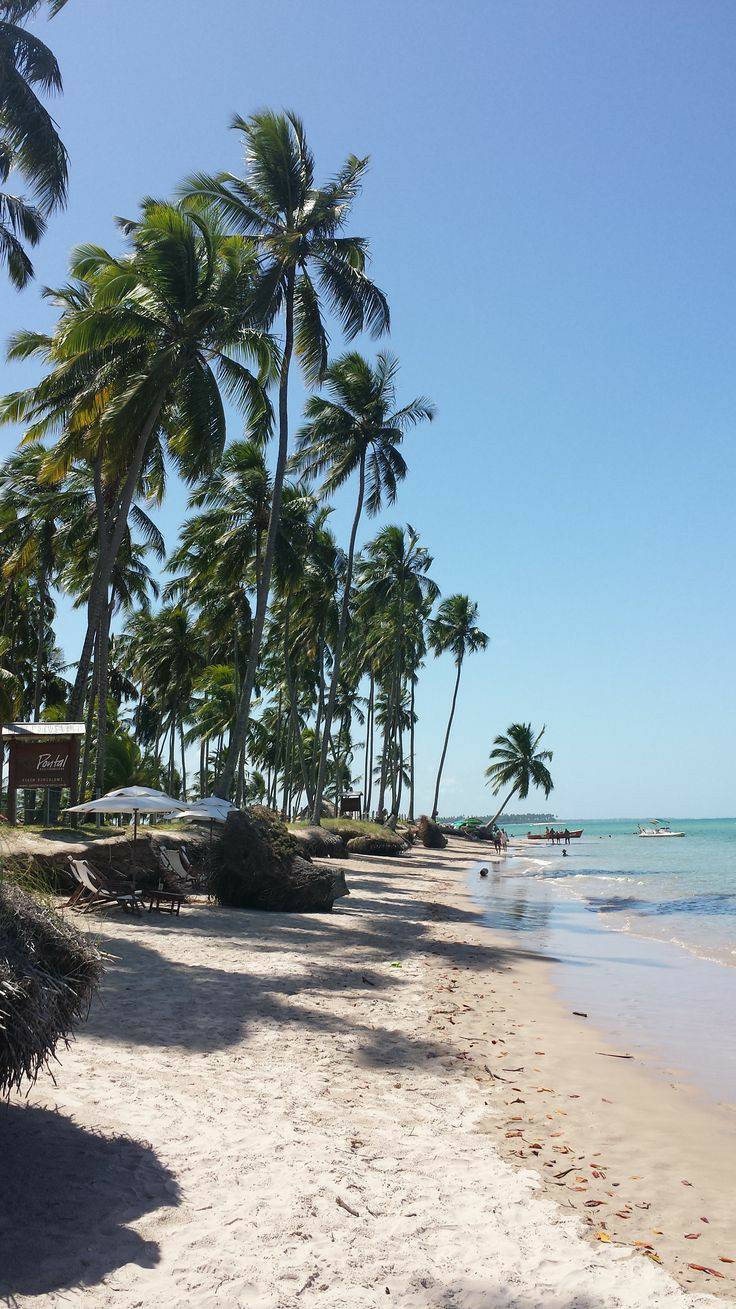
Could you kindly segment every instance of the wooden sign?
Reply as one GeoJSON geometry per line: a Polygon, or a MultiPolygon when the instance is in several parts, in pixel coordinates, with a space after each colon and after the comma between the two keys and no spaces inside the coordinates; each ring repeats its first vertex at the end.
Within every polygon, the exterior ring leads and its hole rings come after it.
{"type": "Polygon", "coordinates": [[[26,788],[64,787],[71,785],[77,764],[78,754],[78,739],[53,739],[33,741],[10,739],[9,788],[17,789],[26,788]]]}

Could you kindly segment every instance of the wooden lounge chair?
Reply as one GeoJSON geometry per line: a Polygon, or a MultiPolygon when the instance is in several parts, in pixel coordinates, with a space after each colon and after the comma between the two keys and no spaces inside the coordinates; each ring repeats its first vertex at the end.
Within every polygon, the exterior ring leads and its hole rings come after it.
{"type": "Polygon", "coordinates": [[[195,881],[190,872],[185,868],[179,851],[160,845],[158,849],[160,861],[164,870],[176,879],[177,884],[186,891],[191,891],[195,889],[195,881]]]}
{"type": "Polygon", "coordinates": [[[75,859],[69,855],[69,862],[73,876],[79,885],[78,892],[74,892],[67,905],[76,912],[88,913],[97,908],[120,907],[127,912],[140,911],[141,897],[140,892],[118,890],[106,883],[101,874],[90,866],[86,860],[75,859]]]}

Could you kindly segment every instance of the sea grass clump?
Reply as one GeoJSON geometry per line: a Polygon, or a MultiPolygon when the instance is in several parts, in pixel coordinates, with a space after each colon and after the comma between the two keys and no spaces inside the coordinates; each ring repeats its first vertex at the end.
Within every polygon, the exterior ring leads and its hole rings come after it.
{"type": "Polygon", "coordinates": [[[447,838],[442,831],[437,823],[426,815],[422,815],[419,820],[417,830],[417,835],[420,842],[427,848],[438,849],[447,847],[447,838]]]}
{"type": "Polygon", "coordinates": [[[234,811],[228,815],[222,835],[213,848],[210,890],[220,904],[230,907],[302,912],[330,910],[338,895],[348,893],[346,888],[341,890],[332,871],[313,865],[299,844],[274,812],[262,806],[253,806],[246,810],[234,811]]]}
{"type": "Polygon", "coordinates": [[[40,902],[20,886],[0,880],[0,1095],[4,1096],[27,1080],[33,1081],[54,1056],[59,1042],[68,1043],[74,1023],[85,1017],[103,972],[100,954],[81,933],[61,919],[50,906],[40,902]]]}
{"type": "Polygon", "coordinates": [[[405,854],[406,845],[399,835],[387,828],[382,834],[372,834],[368,833],[355,837],[347,842],[348,853],[359,855],[386,855],[393,856],[405,854]]]}

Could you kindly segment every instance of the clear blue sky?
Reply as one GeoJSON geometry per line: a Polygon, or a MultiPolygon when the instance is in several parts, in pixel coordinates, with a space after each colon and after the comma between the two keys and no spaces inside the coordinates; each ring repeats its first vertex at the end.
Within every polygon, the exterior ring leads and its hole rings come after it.
{"type": "MultiPolygon", "coordinates": [[[[373,163],[352,227],[372,240],[374,276],[389,294],[403,394],[427,393],[438,404],[438,419],[406,448],[412,470],[393,517],[415,524],[435,556],[434,575],[444,593],[463,589],[478,601],[491,648],[467,664],[446,772],[444,812],[488,809],[482,777],[492,736],[518,718],[547,723],[557,785],[551,803],[560,815],[722,815],[735,813],[731,760],[734,735],[734,431],[736,415],[736,185],[734,181],[736,10],[727,0],[467,0],[456,6],[441,0],[320,0],[316,3],[210,0],[206,6],[163,0],[72,0],[54,23],[40,25],[61,61],[66,91],[55,108],[72,160],[70,207],[54,219],[36,260],[40,283],[63,280],[68,248],[78,241],[116,242],[111,215],[132,214],[144,194],[166,195],[192,169],[239,166],[238,142],[227,120],[265,105],[293,107],[304,117],[322,176],[330,174],[348,152],[369,153],[373,163]]],[[[419,693],[419,801],[427,806],[451,690],[452,666],[445,660],[427,666],[419,693]]],[[[20,295],[1,279],[0,335],[48,321],[36,285],[20,295]]],[[[173,544],[185,497],[174,487],[160,524],[173,544]]],[[[59,637],[70,658],[78,652],[79,626],[63,612],[59,637]]],[[[23,384],[30,368],[4,368],[3,390],[23,384]]],[[[343,501],[335,525],[344,531],[348,505],[343,501]]]]}

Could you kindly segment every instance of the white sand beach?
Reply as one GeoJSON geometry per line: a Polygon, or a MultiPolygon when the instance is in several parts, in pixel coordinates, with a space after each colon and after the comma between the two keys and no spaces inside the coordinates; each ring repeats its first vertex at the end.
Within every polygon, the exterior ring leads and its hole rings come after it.
{"type": "Polygon", "coordinates": [[[546,963],[483,925],[463,886],[462,868],[478,853],[457,841],[446,851],[415,850],[405,858],[345,862],[351,893],[330,915],[269,915],[191,904],[178,919],[160,915],[85,920],[110,956],[102,994],[51,1078],[0,1109],[3,1191],[0,1290],[12,1305],[95,1309],[158,1306],[360,1309],[389,1304],[415,1309],[702,1309],[736,1286],[724,1257],[736,1256],[715,1208],[731,1162],[730,1143],[712,1150],[722,1165],[698,1156],[701,1143],[697,1106],[675,1107],[640,1068],[587,1059],[577,1040],[596,1041],[561,1019],[545,981],[546,963]],[[568,1158],[577,1172],[540,1181],[550,1150],[568,1158]],[[699,1223],[698,1240],[673,1242],[672,1231],[699,1223]],[[715,1267],[724,1279],[686,1268],[690,1262],[715,1267]],[[526,1141],[524,1160],[510,1152],[526,1141]]]}

